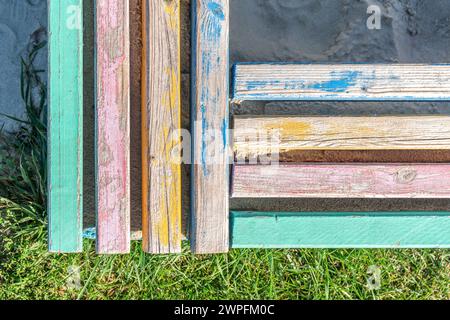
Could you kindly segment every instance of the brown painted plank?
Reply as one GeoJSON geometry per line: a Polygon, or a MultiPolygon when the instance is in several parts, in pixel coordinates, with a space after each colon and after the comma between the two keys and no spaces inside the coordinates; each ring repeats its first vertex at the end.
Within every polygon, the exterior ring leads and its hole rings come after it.
{"type": "Polygon", "coordinates": [[[292,163],[309,162],[380,162],[387,163],[391,162],[402,163],[450,163],[450,150],[288,150],[284,152],[279,153],[279,161],[292,163]]]}
{"type": "Polygon", "coordinates": [[[130,93],[129,78],[130,74],[129,11],[129,0],[96,0],[96,7],[96,128],[96,148],[97,220],[97,252],[110,254],[119,253],[128,253],[130,248],[130,116],[130,93]]]}
{"type": "Polygon", "coordinates": [[[237,116],[234,120],[234,150],[238,159],[251,158],[256,158],[269,153],[287,153],[302,150],[450,150],[450,116],[391,116],[369,117],[285,117],[237,116]]]}
{"type": "Polygon", "coordinates": [[[450,198],[450,164],[282,164],[278,165],[234,165],[233,175],[232,197],[239,198],[450,198]]]}
{"type": "Polygon", "coordinates": [[[181,127],[180,84],[180,4],[179,0],[143,0],[143,60],[142,81],[143,85],[142,100],[142,137],[143,233],[143,248],[146,252],[163,254],[181,252],[181,172],[179,140],[176,138],[181,127]]]}
{"type": "Polygon", "coordinates": [[[212,253],[227,252],[229,248],[229,228],[228,224],[229,208],[228,130],[229,108],[228,102],[229,94],[229,0],[194,0],[192,4],[193,8],[193,29],[192,86],[192,116],[193,162],[191,175],[192,183],[192,198],[191,250],[196,253],[212,253]]]}

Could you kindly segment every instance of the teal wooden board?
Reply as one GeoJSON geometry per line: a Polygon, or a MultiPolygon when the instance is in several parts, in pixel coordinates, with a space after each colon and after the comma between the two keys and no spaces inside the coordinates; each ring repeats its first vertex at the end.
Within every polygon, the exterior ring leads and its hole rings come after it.
{"type": "Polygon", "coordinates": [[[82,252],[82,171],[83,141],[82,137],[83,109],[83,57],[82,0],[61,0],[59,1],[48,1],[49,9],[49,109],[48,132],[48,169],[49,175],[48,180],[49,252],[82,252]]]}
{"type": "Polygon", "coordinates": [[[352,212],[306,212],[302,213],[252,212],[231,212],[230,222],[231,232],[231,247],[236,248],[445,248],[450,248],[450,212],[376,212],[372,213],[352,212]]]}

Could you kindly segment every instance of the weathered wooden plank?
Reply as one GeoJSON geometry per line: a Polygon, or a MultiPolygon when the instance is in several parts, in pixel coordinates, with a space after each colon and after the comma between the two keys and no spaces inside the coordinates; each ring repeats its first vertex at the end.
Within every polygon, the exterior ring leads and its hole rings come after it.
{"type": "Polygon", "coordinates": [[[269,149],[274,153],[284,153],[299,150],[450,150],[450,116],[392,116],[370,117],[305,117],[237,116],[234,120],[235,127],[234,134],[234,150],[238,159],[267,155],[269,149]]]}
{"type": "Polygon", "coordinates": [[[232,196],[236,198],[450,198],[450,164],[281,164],[279,165],[235,165],[233,173],[232,196]]]}
{"type": "Polygon", "coordinates": [[[193,161],[191,177],[192,200],[191,249],[196,253],[210,253],[227,252],[229,247],[228,221],[229,211],[229,202],[228,135],[229,111],[228,100],[229,66],[229,0],[195,0],[192,4],[193,11],[192,78],[192,121],[193,161]]]}
{"type": "Polygon", "coordinates": [[[97,218],[97,252],[110,254],[117,253],[128,253],[130,246],[130,126],[129,77],[130,60],[129,27],[129,0],[96,0],[96,147],[97,218]]]}
{"type": "Polygon", "coordinates": [[[450,212],[375,212],[371,213],[355,212],[327,212],[282,213],[272,212],[265,213],[259,212],[231,212],[231,247],[236,248],[388,248],[450,248],[450,212]]]}
{"type": "Polygon", "coordinates": [[[325,65],[315,64],[275,64],[259,63],[257,64],[237,64],[234,68],[234,78],[233,97],[234,101],[249,100],[350,100],[368,101],[389,100],[408,100],[435,101],[450,100],[450,65],[404,64],[329,64],[325,65]]]}
{"type": "Polygon", "coordinates": [[[48,140],[48,169],[49,173],[48,182],[49,241],[49,252],[82,252],[82,207],[83,129],[83,55],[82,0],[62,0],[60,1],[49,1],[49,103],[48,140]]]}
{"type": "Polygon", "coordinates": [[[450,150],[289,150],[285,152],[280,152],[277,157],[280,162],[296,163],[307,162],[316,162],[351,163],[355,162],[400,163],[450,163],[450,150]]]}
{"type": "Polygon", "coordinates": [[[181,127],[180,82],[180,0],[144,0],[143,5],[143,60],[142,124],[142,128],[143,220],[143,250],[150,253],[176,253],[181,252],[181,171],[179,138],[176,138],[181,127]]]}

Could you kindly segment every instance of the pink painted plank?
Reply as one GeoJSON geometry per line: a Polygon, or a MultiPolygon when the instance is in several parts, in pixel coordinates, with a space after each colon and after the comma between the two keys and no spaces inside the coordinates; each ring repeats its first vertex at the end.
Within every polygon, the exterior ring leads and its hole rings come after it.
{"type": "Polygon", "coordinates": [[[111,254],[129,252],[130,246],[130,143],[130,124],[129,111],[130,107],[129,94],[130,90],[129,81],[130,56],[129,51],[129,0],[96,0],[96,7],[97,52],[96,59],[97,68],[96,89],[96,113],[97,137],[96,142],[97,168],[97,252],[111,254]]]}
{"type": "Polygon", "coordinates": [[[319,164],[295,164],[265,165],[234,165],[233,174],[232,197],[239,198],[354,198],[450,198],[450,164],[319,164]]]}

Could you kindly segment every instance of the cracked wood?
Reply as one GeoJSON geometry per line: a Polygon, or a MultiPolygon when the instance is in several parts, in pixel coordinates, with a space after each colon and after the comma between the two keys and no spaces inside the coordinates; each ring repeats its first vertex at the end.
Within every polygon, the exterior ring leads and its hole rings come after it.
{"type": "Polygon", "coordinates": [[[130,70],[129,11],[129,0],[96,0],[96,163],[97,235],[97,252],[107,254],[128,253],[130,248],[130,105],[130,86],[129,82],[130,70]]]}
{"type": "Polygon", "coordinates": [[[181,153],[179,131],[181,127],[180,84],[180,4],[179,0],[143,0],[143,61],[142,80],[143,86],[142,99],[142,127],[143,223],[143,248],[145,252],[164,254],[181,252],[181,153]]]}
{"type": "Polygon", "coordinates": [[[237,159],[256,158],[269,154],[296,152],[300,150],[450,150],[450,116],[391,116],[369,117],[306,117],[294,116],[290,117],[252,116],[236,116],[234,120],[234,150],[237,159]]]}
{"type": "Polygon", "coordinates": [[[409,198],[450,198],[450,164],[281,164],[279,165],[235,165],[233,173],[232,197],[237,198],[409,198]]]}

